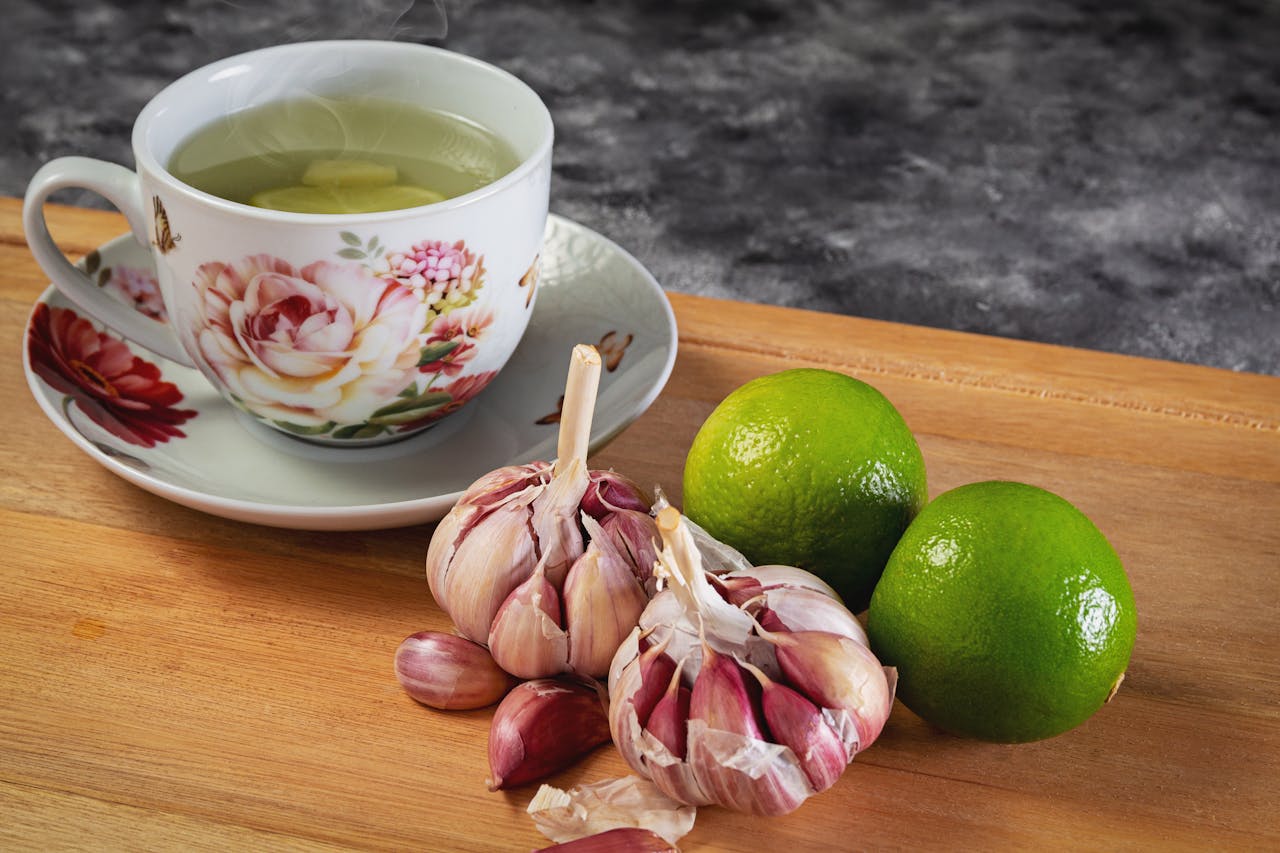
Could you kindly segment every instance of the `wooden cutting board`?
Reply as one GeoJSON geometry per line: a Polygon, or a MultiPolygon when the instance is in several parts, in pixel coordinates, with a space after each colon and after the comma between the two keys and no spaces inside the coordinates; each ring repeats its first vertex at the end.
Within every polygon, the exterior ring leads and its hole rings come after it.
{"type": "MultiPolygon", "coordinates": [[[[1127,679],[1116,698],[1084,726],[1050,741],[1018,746],[989,745],[940,734],[898,704],[880,741],[856,760],[836,787],[785,818],[763,819],[704,808],[684,850],[809,851],[892,848],[1273,848],[1280,845],[1280,379],[829,315],[671,294],[682,337],[676,371],[652,409],[592,461],[665,488],[678,504],[683,455],[702,420],[731,389],[757,375],[800,365],[838,369],[876,385],[899,407],[923,446],[932,494],[972,481],[1004,477],[1038,484],[1073,500],[1109,536],[1128,568],[1140,612],[1138,640],[1127,679]]],[[[520,851],[545,844],[523,811],[536,785],[497,795],[484,790],[488,711],[445,714],[418,706],[402,693],[392,673],[392,651],[412,631],[448,628],[421,575],[430,526],[368,533],[306,533],[256,527],[202,515],[143,492],[95,465],[45,420],[24,383],[19,353],[27,311],[48,283],[24,247],[17,200],[0,200],[0,388],[4,401],[0,514],[0,849],[339,849],[520,851]]],[[[51,230],[68,251],[80,255],[126,229],[119,215],[51,207],[51,230]]],[[[628,772],[608,746],[551,780],[562,787],[628,772]]]]}

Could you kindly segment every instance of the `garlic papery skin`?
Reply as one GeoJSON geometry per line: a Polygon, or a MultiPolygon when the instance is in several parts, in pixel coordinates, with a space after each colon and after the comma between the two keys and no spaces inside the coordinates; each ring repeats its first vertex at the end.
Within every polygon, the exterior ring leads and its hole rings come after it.
{"type": "Polygon", "coordinates": [[[768,588],[784,586],[806,588],[822,594],[843,605],[842,599],[834,589],[822,579],[811,573],[795,567],[782,565],[765,565],[735,570],[724,575],[725,578],[748,577],[755,579],[764,587],[768,588]]]}
{"type": "Polygon", "coordinates": [[[550,467],[546,462],[536,465],[501,469],[483,477],[470,487],[437,527],[428,550],[426,566],[429,587],[438,604],[448,613],[463,636],[480,643],[486,642],[493,618],[509,594],[531,574],[538,561],[537,543],[528,535],[528,522],[533,501],[541,495],[550,479],[550,467]],[[508,477],[518,477],[521,488],[513,493],[503,494],[510,484],[508,477]]]}
{"type": "Polygon", "coordinates": [[[634,482],[612,471],[592,471],[587,468],[592,413],[601,371],[600,355],[589,345],[573,349],[565,391],[556,460],[501,468],[478,478],[437,526],[427,551],[426,572],[432,594],[464,637],[487,645],[502,668],[522,678],[548,677],[567,672],[597,678],[605,675],[619,642],[630,632],[652,591],[644,586],[650,579],[656,529],[647,513],[649,501],[634,482]],[[573,567],[580,564],[576,580],[570,580],[573,567]]]}
{"type": "Polygon", "coordinates": [[[794,632],[813,630],[828,632],[846,636],[864,646],[870,647],[865,630],[855,616],[836,600],[812,589],[795,586],[780,586],[764,588],[768,607],[787,629],[794,632]]]}
{"type": "Polygon", "coordinates": [[[892,702],[894,671],[883,668],[866,647],[861,625],[814,579],[813,583],[796,569],[771,569],[755,579],[748,568],[738,568],[725,580],[708,578],[702,557],[709,552],[717,562],[726,553],[693,531],[672,507],[663,507],[656,516],[663,543],[654,572],[663,588],[648,604],[635,631],[620,646],[610,669],[610,725],[617,747],[629,765],[675,799],[692,805],[715,804],[754,814],[775,815],[793,811],[809,796],[831,786],[857,752],[868,747],[880,733],[892,702]],[[672,666],[658,666],[655,649],[675,663],[673,679],[645,721],[640,713],[655,691],[654,677],[672,666]],[[792,631],[773,605],[799,624],[806,606],[819,614],[810,618],[829,630],[792,631]],[[690,690],[683,745],[670,726],[679,724],[681,688],[690,690]]]}
{"type": "Polygon", "coordinates": [[[595,834],[541,848],[540,853],[632,853],[679,853],[679,849],[674,845],[650,830],[632,827],[619,827],[595,834]]]}
{"type": "Polygon", "coordinates": [[[661,792],[651,781],[635,776],[626,777],[576,786],[566,791],[545,784],[540,787],[527,808],[527,812],[543,834],[552,840],[561,843],[619,828],[645,829],[658,835],[670,844],[674,844],[692,829],[696,816],[696,809],[673,800],[661,792]]]}

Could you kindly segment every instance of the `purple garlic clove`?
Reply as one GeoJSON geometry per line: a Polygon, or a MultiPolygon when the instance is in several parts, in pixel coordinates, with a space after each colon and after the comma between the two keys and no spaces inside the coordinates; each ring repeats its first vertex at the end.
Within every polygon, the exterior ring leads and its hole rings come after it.
{"type": "Polygon", "coordinates": [[[704,721],[710,729],[729,732],[763,740],[767,739],[762,730],[758,708],[758,687],[754,682],[748,682],[740,665],[730,655],[717,653],[705,641],[702,646],[702,667],[692,687],[689,718],[704,721]]]}
{"type": "Polygon", "coordinates": [[[664,693],[654,705],[644,727],[676,757],[681,759],[685,758],[687,747],[687,724],[690,716],[691,698],[691,691],[681,683],[683,660],[673,671],[664,693]]]}
{"type": "Polygon", "coordinates": [[[513,677],[501,669],[483,646],[456,635],[430,631],[414,633],[404,640],[397,649],[394,660],[397,679],[408,694],[419,703],[443,710],[465,710],[485,707],[498,701],[517,683],[513,677]]]}
{"type": "Polygon", "coordinates": [[[652,502],[640,487],[632,480],[611,470],[591,470],[589,474],[589,483],[581,503],[581,508],[601,523],[611,513],[622,511],[634,511],[648,515],[652,502]]]}
{"type": "Polygon", "coordinates": [[[518,786],[539,779],[565,768],[587,752],[610,739],[608,720],[599,696],[595,690],[583,684],[559,679],[537,679],[522,683],[508,693],[494,713],[489,736],[488,753],[491,774],[487,784],[491,791],[518,786]]]}
{"type": "Polygon", "coordinates": [[[747,668],[755,675],[762,688],[761,703],[764,717],[774,741],[791,749],[816,792],[826,790],[838,780],[851,758],[839,736],[829,724],[818,707],[798,692],[769,678],[757,668],[747,664],[747,668]]]}

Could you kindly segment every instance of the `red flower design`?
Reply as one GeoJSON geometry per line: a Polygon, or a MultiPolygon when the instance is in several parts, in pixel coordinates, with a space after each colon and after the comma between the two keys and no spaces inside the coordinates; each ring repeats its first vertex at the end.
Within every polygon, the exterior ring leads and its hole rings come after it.
{"type": "Polygon", "coordinates": [[[52,308],[41,302],[33,313],[28,334],[28,357],[34,372],[54,389],[68,395],[86,416],[116,436],[131,444],[150,448],[173,437],[186,436],[177,426],[197,415],[195,410],[174,408],[184,398],[176,386],[163,380],[157,366],[138,357],[121,341],[96,331],[90,322],[68,309],[52,308]]]}

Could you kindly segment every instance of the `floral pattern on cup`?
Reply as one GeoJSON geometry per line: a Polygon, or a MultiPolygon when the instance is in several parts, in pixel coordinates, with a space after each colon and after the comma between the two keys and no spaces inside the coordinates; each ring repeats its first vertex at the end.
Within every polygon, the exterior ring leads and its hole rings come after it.
{"type": "Polygon", "coordinates": [[[427,326],[440,316],[473,303],[484,285],[484,257],[469,249],[464,241],[422,240],[405,249],[391,250],[384,246],[376,234],[365,241],[351,231],[342,231],[339,236],[346,245],[336,253],[343,258],[366,261],[366,267],[375,275],[397,282],[413,289],[428,307],[427,326]]]}
{"type": "Polygon", "coordinates": [[[300,268],[270,254],[257,254],[231,264],[216,262],[202,264],[196,275],[200,314],[194,331],[200,354],[238,402],[252,413],[300,434],[323,435],[335,431],[341,425],[361,424],[381,403],[395,399],[417,376],[427,306],[410,288],[372,275],[363,265],[320,260],[300,268]]]}
{"type": "Polygon", "coordinates": [[[62,395],[64,412],[73,403],[88,418],[116,437],[132,445],[147,448],[186,435],[178,426],[196,416],[196,410],[176,408],[184,397],[175,384],[164,380],[157,365],[135,355],[123,341],[98,331],[90,321],[72,310],[39,303],[32,314],[27,335],[28,358],[33,372],[62,395]]]}
{"type": "Polygon", "coordinates": [[[540,255],[534,257],[534,259],[530,266],[518,282],[520,288],[528,288],[525,303],[526,310],[530,307],[535,295],[540,275],[540,255]]]}
{"type": "Polygon", "coordinates": [[[471,308],[484,284],[484,257],[460,241],[423,240],[404,250],[389,250],[375,234],[366,241],[346,230],[338,235],[345,246],[336,252],[342,261],[317,261],[300,268],[269,254],[250,255],[235,263],[209,262],[198,268],[195,281],[200,309],[193,331],[201,356],[243,409],[294,434],[343,440],[372,439],[419,429],[460,408],[496,375],[496,371],[463,376],[495,314],[488,309],[471,308]]]}
{"type": "Polygon", "coordinates": [[[447,395],[449,399],[420,417],[399,426],[398,431],[411,431],[430,424],[456,411],[481,392],[499,373],[495,370],[460,377],[444,387],[430,386],[427,393],[435,393],[447,395]]]}
{"type": "Polygon", "coordinates": [[[87,254],[79,264],[80,268],[102,288],[118,300],[154,320],[166,323],[167,315],[158,283],[152,269],[125,265],[103,267],[100,253],[95,250],[87,254]]]}
{"type": "Polygon", "coordinates": [[[379,275],[390,276],[418,292],[429,310],[429,322],[455,309],[468,306],[475,301],[484,283],[484,258],[468,249],[462,240],[451,243],[437,240],[415,242],[408,250],[390,253],[374,266],[379,275]]]}
{"type": "Polygon", "coordinates": [[[110,292],[124,303],[132,306],[141,313],[157,321],[167,322],[167,315],[156,278],[149,269],[120,265],[110,269],[102,287],[110,292]]]}

